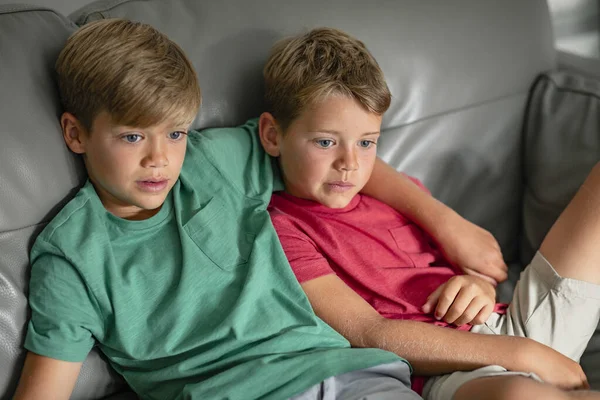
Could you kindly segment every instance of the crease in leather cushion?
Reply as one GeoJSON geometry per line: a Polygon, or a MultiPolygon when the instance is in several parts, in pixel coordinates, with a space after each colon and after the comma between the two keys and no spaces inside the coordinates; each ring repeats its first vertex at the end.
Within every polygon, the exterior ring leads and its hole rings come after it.
{"type": "MultiPolygon", "coordinates": [[[[0,109],[0,201],[0,398],[9,398],[16,387],[25,355],[22,345],[28,318],[27,291],[29,272],[29,251],[35,237],[45,222],[49,220],[80,184],[85,176],[81,163],[69,153],[62,139],[58,118],[61,110],[54,78],[54,63],[67,38],[77,27],[65,17],[44,7],[2,5],[0,9],[0,109]]],[[[85,362],[71,399],[91,399],[104,397],[120,389],[124,385],[103,359],[94,351],[85,362]]]]}
{"type": "MultiPolygon", "coordinates": [[[[592,168],[600,159],[600,80],[568,71],[556,71],[540,76],[533,88],[524,133],[524,171],[525,191],[523,207],[523,231],[521,253],[522,265],[527,265],[553,223],[572,198],[592,168]]],[[[600,389],[600,330],[597,330],[590,342],[581,362],[594,389],[600,389]]]]}

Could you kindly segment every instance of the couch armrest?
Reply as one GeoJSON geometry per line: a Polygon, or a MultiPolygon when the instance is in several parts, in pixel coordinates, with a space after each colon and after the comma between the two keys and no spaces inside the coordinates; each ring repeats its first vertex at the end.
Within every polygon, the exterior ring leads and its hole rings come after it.
{"type": "Polygon", "coordinates": [[[567,70],[581,74],[590,77],[600,79],[600,59],[596,58],[586,57],[563,51],[557,51],[558,70],[567,70]]]}

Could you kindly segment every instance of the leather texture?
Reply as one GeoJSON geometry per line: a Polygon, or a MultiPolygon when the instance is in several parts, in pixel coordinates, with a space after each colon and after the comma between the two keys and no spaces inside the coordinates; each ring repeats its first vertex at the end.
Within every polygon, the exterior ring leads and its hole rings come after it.
{"type": "MultiPolygon", "coordinates": [[[[348,0],[308,1],[276,0],[227,0],[207,2],[188,0],[104,0],[91,3],[67,17],[42,7],[0,6],[0,227],[0,398],[11,398],[23,361],[22,343],[27,315],[28,252],[36,235],[74,193],[85,177],[81,162],[69,152],[62,141],[58,120],[61,110],[54,81],[53,64],[68,35],[80,25],[99,18],[122,17],[150,23],[181,45],[196,67],[203,94],[203,105],[193,127],[198,128],[235,125],[257,115],[263,110],[261,70],[272,44],[282,37],[318,26],[331,26],[343,29],[363,40],[381,64],[393,95],[392,105],[385,116],[378,154],[393,166],[421,179],[434,195],[466,217],[492,231],[501,245],[514,282],[523,263],[561,207],[575,181],[554,189],[548,185],[561,177],[558,164],[551,174],[536,171],[535,158],[550,154],[569,160],[579,156],[553,144],[565,131],[551,127],[557,109],[564,110],[562,124],[567,128],[570,113],[577,111],[567,100],[551,100],[552,107],[545,102],[549,96],[560,95],[559,90],[548,94],[550,78],[557,80],[553,71],[537,82],[545,88],[528,102],[529,92],[540,73],[557,69],[550,18],[545,0],[518,1],[464,0],[431,3],[418,0],[378,0],[371,2],[348,0]],[[542,200],[547,193],[551,212],[528,203],[528,192],[541,189],[542,200]],[[523,137],[523,121],[528,122],[527,138],[523,137]],[[541,118],[550,118],[542,127],[541,118]],[[535,123],[543,132],[530,127],[535,123]]],[[[124,391],[124,384],[95,350],[85,363],[72,399],[99,399],[124,391]]],[[[597,140],[590,135],[599,128],[591,115],[580,121],[590,124],[586,140],[597,140]]],[[[505,297],[510,295],[510,284],[502,288],[505,297]]],[[[600,364],[600,357],[591,353],[590,359],[600,364]]],[[[118,398],[136,398],[129,392],[118,398]]],[[[596,375],[596,384],[600,389],[600,376],[596,375]]]]}

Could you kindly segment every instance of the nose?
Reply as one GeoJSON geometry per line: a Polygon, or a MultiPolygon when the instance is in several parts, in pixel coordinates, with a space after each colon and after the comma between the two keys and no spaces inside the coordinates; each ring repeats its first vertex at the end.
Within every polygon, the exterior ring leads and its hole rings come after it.
{"type": "Polygon", "coordinates": [[[152,141],[148,141],[149,145],[146,156],[142,159],[142,166],[145,168],[162,168],[168,166],[169,162],[167,154],[167,143],[159,139],[157,139],[152,141]]]}
{"type": "Polygon", "coordinates": [[[359,167],[358,160],[354,150],[350,149],[343,149],[338,160],[337,165],[337,169],[341,171],[356,171],[359,167]]]}

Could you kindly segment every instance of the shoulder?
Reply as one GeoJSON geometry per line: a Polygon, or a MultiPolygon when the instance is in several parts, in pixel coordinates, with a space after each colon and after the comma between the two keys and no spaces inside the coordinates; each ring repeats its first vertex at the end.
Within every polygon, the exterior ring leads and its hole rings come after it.
{"type": "Polygon", "coordinates": [[[259,139],[257,119],[253,119],[238,127],[214,128],[191,132],[188,139],[188,149],[182,173],[202,173],[205,177],[207,173],[202,170],[212,170],[211,174],[216,175],[222,180],[229,182],[237,191],[246,196],[259,199],[264,203],[268,202],[276,182],[279,185],[273,166],[273,160],[263,149],[259,139]]]}
{"type": "Polygon", "coordinates": [[[253,153],[259,152],[262,154],[258,132],[257,119],[251,119],[243,125],[235,127],[213,128],[207,129],[200,131],[192,131],[188,138],[188,148],[186,158],[191,158],[191,161],[196,161],[196,157],[200,157],[221,170],[226,170],[234,168],[241,163],[243,164],[253,153]]]}
{"type": "Polygon", "coordinates": [[[212,128],[206,129],[199,132],[195,135],[191,139],[198,143],[205,148],[219,151],[242,146],[249,146],[250,142],[258,139],[258,119],[251,119],[244,124],[236,127],[212,128]]]}
{"type": "Polygon", "coordinates": [[[301,221],[298,217],[291,215],[287,213],[282,209],[272,205],[269,205],[268,210],[273,225],[277,230],[279,232],[284,229],[287,230],[297,230],[298,225],[301,221]]]}
{"type": "Polygon", "coordinates": [[[298,212],[299,206],[288,200],[276,192],[272,195],[270,203],[267,209],[274,227],[280,235],[284,233],[289,234],[299,234],[303,231],[302,226],[304,222],[298,212]]]}
{"type": "Polygon", "coordinates": [[[102,218],[103,212],[103,208],[91,183],[88,181],[78,192],[73,199],[68,202],[48,224],[37,237],[31,251],[32,259],[37,255],[49,252],[61,255],[68,253],[79,253],[82,241],[89,240],[89,236],[94,232],[102,231],[104,226],[102,218]]]}
{"type": "Polygon", "coordinates": [[[97,196],[89,180],[77,193],[74,198],[69,201],[52,219],[38,237],[48,240],[51,240],[62,232],[84,224],[93,217],[92,196],[97,196]]]}

